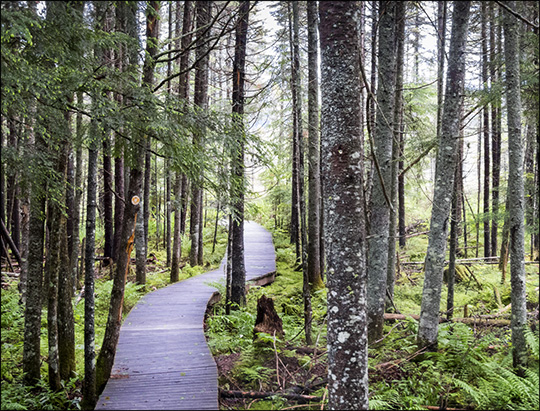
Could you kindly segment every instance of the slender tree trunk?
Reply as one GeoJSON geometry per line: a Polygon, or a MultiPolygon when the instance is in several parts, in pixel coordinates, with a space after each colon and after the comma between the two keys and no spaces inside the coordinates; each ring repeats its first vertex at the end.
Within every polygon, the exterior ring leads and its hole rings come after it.
{"type": "MultiPolygon", "coordinates": [[[[103,198],[104,230],[104,252],[103,256],[106,258],[103,265],[106,266],[112,262],[113,254],[114,231],[113,208],[113,175],[111,155],[111,131],[106,131],[103,141],[103,176],[104,186],[103,198]]],[[[108,56],[112,61],[112,51],[107,51],[108,56]]],[[[110,26],[105,29],[111,32],[111,28],[110,26]]],[[[109,96],[111,99],[111,93],[107,93],[109,96]]]]}
{"type": "Polygon", "coordinates": [[[244,93],[245,71],[246,51],[250,1],[240,2],[236,32],[235,55],[233,64],[232,89],[232,114],[237,136],[232,161],[232,198],[233,204],[231,258],[231,304],[243,307],[246,303],[246,278],[244,255],[244,211],[245,177],[244,151],[245,143],[244,108],[244,93]]]}
{"type": "MultiPolygon", "coordinates": [[[[508,13],[504,13],[503,19],[504,29],[504,52],[506,64],[506,90],[508,125],[509,147],[509,172],[508,185],[510,230],[510,245],[511,293],[512,314],[511,319],[513,364],[519,375],[523,376],[527,365],[527,348],[524,331],[527,326],[526,291],[526,276],[524,262],[525,255],[524,238],[524,194],[523,171],[523,146],[521,134],[521,104],[520,87],[519,28],[517,19],[508,13]]],[[[516,11],[516,1],[507,1],[509,8],[516,11]]]]}
{"type": "Polygon", "coordinates": [[[390,198],[392,207],[389,216],[389,234],[388,249],[386,310],[391,309],[394,296],[394,292],[396,265],[396,245],[397,223],[397,211],[398,181],[397,177],[399,156],[399,142],[403,139],[402,135],[404,130],[403,119],[403,93],[402,95],[403,81],[404,49],[405,37],[406,1],[396,3],[395,31],[396,63],[396,73],[395,94],[393,118],[392,157],[391,163],[390,198]]]}
{"type": "MultiPolygon", "coordinates": [[[[490,140],[489,117],[489,109],[487,105],[483,109],[483,126],[484,148],[484,174],[483,197],[484,251],[484,256],[487,257],[491,256],[490,221],[489,213],[490,209],[489,205],[490,201],[490,140]]],[[[489,91],[488,64],[488,49],[487,45],[488,41],[487,28],[487,6],[488,2],[481,2],[481,37],[482,59],[482,74],[483,88],[486,95],[489,91]]]]}
{"type": "Polygon", "coordinates": [[[369,276],[367,289],[368,323],[368,336],[371,342],[380,339],[383,331],[383,320],[387,282],[388,249],[389,233],[391,176],[394,104],[395,96],[395,57],[394,42],[395,20],[395,2],[380,2],[379,39],[379,68],[377,96],[377,113],[374,132],[372,138],[373,142],[372,153],[377,170],[374,177],[370,202],[370,234],[368,238],[368,251],[367,260],[369,276]]]}
{"type": "MultiPolygon", "coordinates": [[[[367,126],[369,135],[373,136],[375,132],[375,122],[376,112],[374,96],[376,95],[377,85],[377,74],[378,52],[377,48],[378,42],[378,37],[379,15],[378,11],[379,3],[378,1],[372,1],[371,26],[371,61],[370,84],[371,94],[368,95],[367,104],[367,126]]],[[[369,217],[371,210],[369,206],[371,199],[374,171],[375,168],[373,158],[374,157],[370,157],[370,165],[365,184],[365,191],[366,195],[364,196],[365,204],[364,206],[367,217],[366,231],[369,233],[370,228],[369,217]]]]}
{"type": "Polygon", "coordinates": [[[318,9],[316,2],[307,2],[308,31],[308,134],[309,138],[308,147],[309,174],[308,179],[309,185],[308,242],[308,277],[312,291],[324,287],[321,275],[320,248],[320,211],[321,193],[320,170],[320,150],[318,92],[319,85],[318,78],[318,9]]]}
{"type": "Polygon", "coordinates": [[[501,239],[501,244],[499,264],[499,270],[501,270],[501,284],[504,284],[506,280],[506,273],[509,255],[510,229],[510,216],[509,212],[510,206],[510,197],[508,193],[507,195],[505,206],[505,216],[502,230],[501,239]]]}
{"type": "Polygon", "coordinates": [[[305,178],[304,155],[304,141],[302,127],[302,118],[300,66],[299,35],[299,9],[297,1],[293,1],[293,35],[294,65],[295,69],[293,78],[296,83],[295,90],[297,94],[296,115],[297,120],[295,133],[297,137],[298,149],[298,195],[300,224],[301,250],[302,254],[303,290],[304,314],[304,328],[307,346],[312,344],[311,329],[311,322],[312,316],[310,286],[309,282],[307,249],[308,247],[306,217],[306,208],[304,182],[305,178]]]}
{"type": "MultiPolygon", "coordinates": [[[[30,213],[31,207],[30,203],[31,191],[31,183],[22,193],[21,206],[21,241],[20,250],[21,260],[19,290],[21,294],[21,303],[26,304],[26,289],[28,274],[28,264],[30,232],[30,213]]],[[[35,131],[34,126],[36,119],[36,104],[35,100],[31,100],[29,104],[29,115],[26,119],[25,127],[29,130],[24,144],[24,156],[30,157],[35,144],[35,131]]],[[[4,197],[3,191],[0,198],[4,197]]],[[[0,250],[0,256],[4,251],[0,250]]],[[[3,178],[1,175],[2,183],[3,185],[3,178]]],[[[2,203],[1,207],[4,207],[2,199],[2,203]]]]}
{"type": "MultiPolygon", "coordinates": [[[[83,403],[83,409],[93,409],[97,401],[96,384],[95,320],[94,275],[96,211],[97,205],[97,174],[98,152],[98,145],[96,139],[89,148],[88,159],[87,204],[86,221],[85,260],[84,286],[85,298],[84,347],[85,345],[84,364],[83,403]]],[[[94,120],[91,125],[92,127],[92,133],[94,136],[97,128],[94,120]]]]}
{"type": "Polygon", "coordinates": [[[231,304],[232,274],[232,245],[233,241],[232,220],[233,216],[231,211],[228,218],[228,228],[227,249],[226,272],[226,286],[225,307],[225,311],[226,315],[230,315],[231,304]]]}
{"type": "MultiPolygon", "coordinates": [[[[75,327],[72,301],[73,291],[69,247],[69,240],[67,226],[68,220],[63,210],[59,210],[59,223],[58,262],[57,266],[58,272],[58,303],[57,307],[58,333],[58,349],[60,378],[65,381],[75,377],[76,366],[75,359],[75,327]]],[[[62,169],[65,175],[64,179],[66,188],[65,192],[68,192],[67,174],[68,168],[68,160],[71,150],[69,142],[72,138],[71,127],[71,115],[68,111],[64,112],[65,130],[66,131],[63,152],[59,161],[63,161],[62,169]]],[[[70,103],[72,103],[73,98],[69,97],[70,103]]]]}
{"type": "MultiPolygon", "coordinates": [[[[8,220],[5,225],[10,229],[12,241],[18,250],[20,247],[20,217],[19,188],[19,172],[14,168],[8,172],[7,184],[8,194],[8,220]]],[[[8,118],[9,132],[9,144],[16,153],[19,151],[19,133],[15,124],[16,119],[13,115],[8,118]]]]}
{"type": "MultiPolygon", "coordinates": [[[[37,179],[31,182],[30,216],[29,223],[29,240],[28,265],[24,331],[23,362],[22,366],[24,375],[23,379],[26,386],[33,386],[40,380],[40,345],[42,298],[42,292],[44,232],[45,198],[42,191],[47,182],[37,179]]],[[[34,154],[46,152],[46,145],[41,133],[36,133],[35,138],[34,154]]]]}
{"type": "Polygon", "coordinates": [[[437,139],[439,139],[441,134],[442,117],[444,85],[444,66],[446,50],[445,51],[446,35],[446,19],[447,9],[446,1],[438,1],[438,36],[437,40],[438,56],[437,88],[437,139]]]}
{"type": "Polygon", "coordinates": [[[298,96],[297,87],[299,83],[296,76],[299,76],[295,62],[296,60],[293,35],[293,12],[288,1],[289,37],[291,60],[291,83],[293,127],[292,134],[292,169],[291,216],[290,229],[291,243],[295,245],[296,264],[301,261],[300,224],[299,195],[298,187],[299,183],[299,171],[298,146],[299,142],[298,129],[299,131],[298,122],[299,121],[298,114],[298,96]]]}
{"type": "MultiPolygon", "coordinates": [[[[114,226],[113,249],[113,260],[117,263],[122,231],[125,196],[125,185],[124,150],[122,137],[118,133],[114,133],[115,144],[120,154],[115,158],[114,187],[116,194],[114,198],[114,226]]],[[[127,5],[124,3],[118,3],[116,10],[116,31],[124,33],[127,33],[126,21],[127,5]]],[[[121,44],[118,48],[115,55],[116,65],[116,69],[121,72],[127,66],[128,54],[126,44],[121,44]]],[[[123,105],[123,97],[121,93],[117,93],[116,96],[117,103],[121,106],[123,105]]]]}
{"type": "MultiPolygon", "coordinates": [[[[149,242],[149,231],[150,208],[151,208],[150,201],[151,172],[151,140],[147,139],[145,146],[146,146],[145,161],[144,183],[143,190],[143,197],[142,201],[143,209],[142,218],[143,228],[143,232],[136,233],[136,237],[142,234],[142,242],[141,252],[137,251],[137,260],[142,259],[146,260],[147,250],[149,242]]],[[[141,240],[137,238],[135,247],[137,248],[137,243],[141,240]]],[[[141,266],[144,263],[140,262],[141,266]]]]}
{"type": "Polygon", "coordinates": [[[180,216],[181,208],[182,176],[178,171],[175,178],[174,187],[175,198],[174,205],[174,220],[173,237],[172,258],[170,278],[171,283],[177,282],[179,279],[179,275],[181,252],[180,216]]]}
{"type": "MultiPolygon", "coordinates": [[[[459,203],[462,192],[462,166],[463,148],[462,150],[463,133],[460,132],[460,140],[456,165],[452,198],[449,249],[449,263],[447,281],[448,290],[447,297],[447,310],[446,314],[448,321],[453,317],[454,305],[454,294],[456,263],[456,257],[458,245],[458,231],[460,215],[460,210],[459,203]]],[[[462,112],[460,112],[460,118],[462,118],[462,112]]]]}
{"type": "MultiPolygon", "coordinates": [[[[202,112],[207,109],[208,101],[208,68],[209,60],[207,52],[207,33],[204,32],[204,28],[210,21],[211,8],[212,2],[204,1],[196,1],[197,46],[196,57],[198,63],[195,66],[195,80],[194,105],[199,108],[202,112]]],[[[199,165],[200,169],[197,172],[197,177],[192,181],[190,225],[191,251],[190,249],[190,265],[194,266],[202,264],[202,249],[199,250],[200,244],[202,217],[201,213],[202,209],[202,186],[204,167],[199,165]]],[[[196,151],[202,150],[204,143],[204,130],[199,130],[193,137],[193,144],[196,151]]]]}
{"type": "Polygon", "coordinates": [[[535,188],[534,181],[534,157],[536,150],[536,137],[534,120],[529,114],[527,121],[525,143],[525,156],[524,161],[525,177],[525,210],[526,232],[530,233],[531,243],[531,260],[534,260],[535,249],[534,246],[534,237],[533,235],[535,227],[538,225],[538,221],[534,219],[534,192],[535,188]]]}
{"type": "MultiPolygon", "coordinates": [[[[501,147],[501,131],[499,126],[500,120],[500,97],[492,96],[491,109],[492,148],[492,205],[491,248],[491,255],[496,257],[498,245],[499,195],[500,175],[501,147]]],[[[489,33],[490,41],[490,69],[491,85],[492,91],[499,82],[498,71],[496,57],[497,53],[496,46],[496,41],[500,42],[500,38],[496,39],[495,28],[494,2],[489,2],[489,11],[490,29],[489,33]]]]}
{"type": "Polygon", "coordinates": [[[425,273],[419,326],[417,339],[420,347],[437,348],[437,338],[439,319],[439,312],[448,227],[448,223],[451,205],[451,196],[448,195],[453,189],[460,120],[459,116],[464,84],[465,68],[465,51],[469,12],[471,1],[454,1],[452,31],[448,63],[448,67],[441,133],[436,164],[436,172],[432,212],[429,237],[429,241],[425,264],[425,273]]]}

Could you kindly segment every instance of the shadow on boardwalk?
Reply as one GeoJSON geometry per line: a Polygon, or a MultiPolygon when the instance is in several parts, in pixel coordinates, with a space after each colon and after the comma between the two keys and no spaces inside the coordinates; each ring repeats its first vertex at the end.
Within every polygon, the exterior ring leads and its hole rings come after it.
{"type": "MultiPolygon", "coordinates": [[[[223,262],[220,269],[191,278],[145,295],[129,314],[122,325],[112,374],[96,406],[96,410],[163,410],[167,409],[182,410],[218,410],[217,367],[206,343],[203,328],[203,319],[208,302],[215,290],[210,284],[224,278],[223,262]]],[[[275,254],[270,232],[254,222],[245,222],[244,234],[246,279],[250,280],[275,271],[275,254]]]]}

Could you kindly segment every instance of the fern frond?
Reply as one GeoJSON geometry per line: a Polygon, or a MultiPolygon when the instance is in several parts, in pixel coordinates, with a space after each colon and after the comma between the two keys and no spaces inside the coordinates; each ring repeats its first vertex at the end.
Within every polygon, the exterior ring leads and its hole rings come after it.
{"type": "Polygon", "coordinates": [[[481,407],[485,404],[488,403],[488,399],[484,393],[480,390],[470,385],[466,382],[455,378],[454,382],[457,386],[461,388],[472,398],[474,402],[478,404],[479,407],[481,407]]]}
{"type": "Polygon", "coordinates": [[[538,334],[533,332],[530,328],[531,327],[525,327],[524,332],[525,337],[527,346],[531,351],[533,358],[533,359],[538,360],[539,358],[539,349],[540,351],[539,342],[539,338],[538,334]]]}

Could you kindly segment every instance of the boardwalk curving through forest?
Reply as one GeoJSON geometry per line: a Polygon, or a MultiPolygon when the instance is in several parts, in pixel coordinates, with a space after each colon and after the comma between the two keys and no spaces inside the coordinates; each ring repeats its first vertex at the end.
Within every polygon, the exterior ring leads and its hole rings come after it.
{"type": "MultiPolygon", "coordinates": [[[[216,289],[209,284],[224,279],[224,262],[219,269],[174,284],[145,295],[127,316],[122,326],[111,377],[97,403],[96,410],[159,410],[218,409],[217,367],[206,343],[203,327],[203,320],[208,302],[216,289]]],[[[275,272],[275,255],[271,234],[255,222],[245,222],[244,233],[246,280],[255,280],[266,277],[275,272]]]]}

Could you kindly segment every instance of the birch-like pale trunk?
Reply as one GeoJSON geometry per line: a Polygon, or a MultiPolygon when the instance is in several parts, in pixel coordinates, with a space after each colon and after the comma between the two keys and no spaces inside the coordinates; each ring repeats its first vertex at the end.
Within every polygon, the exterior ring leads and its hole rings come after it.
{"type": "Polygon", "coordinates": [[[436,350],[439,319],[439,314],[444,265],[453,187],[455,174],[455,166],[458,148],[460,118],[459,116],[465,77],[465,49],[467,37],[468,21],[471,1],[454,1],[452,30],[449,54],[445,96],[441,128],[441,134],[436,161],[434,192],[433,203],[428,246],[425,263],[425,275],[422,298],[421,311],[417,338],[419,346],[436,350]]]}
{"type": "Polygon", "coordinates": [[[365,230],[363,180],[363,143],[360,137],[362,122],[360,114],[361,89],[360,84],[358,16],[358,2],[321,2],[319,12],[320,19],[322,118],[321,136],[324,189],[325,231],[326,235],[328,304],[328,371],[329,409],[368,409],[367,348],[365,230]]]}

